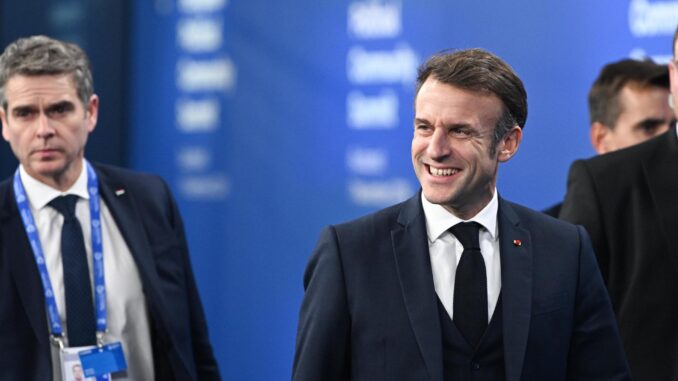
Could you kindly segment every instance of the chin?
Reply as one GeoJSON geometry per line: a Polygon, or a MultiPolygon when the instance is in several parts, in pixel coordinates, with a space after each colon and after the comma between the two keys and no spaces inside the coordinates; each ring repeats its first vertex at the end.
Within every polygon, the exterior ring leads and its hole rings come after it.
{"type": "Polygon", "coordinates": [[[445,193],[428,190],[424,189],[423,192],[425,199],[434,204],[445,205],[450,204],[453,197],[449,193],[445,193]]]}

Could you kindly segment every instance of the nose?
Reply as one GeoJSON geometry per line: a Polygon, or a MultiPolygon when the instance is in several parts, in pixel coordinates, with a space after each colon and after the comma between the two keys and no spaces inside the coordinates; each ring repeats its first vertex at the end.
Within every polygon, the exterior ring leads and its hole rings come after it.
{"type": "Polygon", "coordinates": [[[37,136],[40,138],[47,139],[54,135],[55,131],[49,120],[45,114],[41,113],[37,120],[38,125],[37,132],[37,136]]]}
{"type": "Polygon", "coordinates": [[[427,147],[427,154],[431,159],[438,160],[442,159],[450,155],[451,150],[450,143],[448,139],[447,133],[446,129],[442,128],[435,128],[427,147]]]}

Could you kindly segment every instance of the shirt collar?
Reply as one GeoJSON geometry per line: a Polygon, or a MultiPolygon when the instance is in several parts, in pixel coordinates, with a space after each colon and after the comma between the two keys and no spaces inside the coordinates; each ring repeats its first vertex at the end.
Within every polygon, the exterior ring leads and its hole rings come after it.
{"type": "Polygon", "coordinates": [[[495,240],[498,234],[497,227],[498,201],[497,189],[495,188],[492,199],[481,211],[469,220],[463,220],[446,210],[442,205],[430,203],[424,196],[423,191],[421,194],[422,204],[426,220],[427,233],[429,241],[432,242],[436,240],[451,227],[461,222],[468,222],[473,221],[478,223],[484,227],[495,240]]]}
{"type": "Polygon", "coordinates": [[[30,204],[35,210],[39,210],[46,206],[50,201],[57,197],[62,195],[73,194],[85,199],[89,199],[87,187],[88,174],[85,168],[86,163],[83,158],[83,163],[81,168],[81,172],[73,186],[64,192],[51,187],[41,182],[28,174],[22,164],[19,168],[21,180],[30,204]]]}

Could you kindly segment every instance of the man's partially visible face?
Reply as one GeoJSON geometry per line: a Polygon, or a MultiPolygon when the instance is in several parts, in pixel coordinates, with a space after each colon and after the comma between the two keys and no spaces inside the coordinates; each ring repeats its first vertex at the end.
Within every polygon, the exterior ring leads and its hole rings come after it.
{"type": "Polygon", "coordinates": [[[629,84],[624,87],[619,94],[619,103],[621,111],[614,128],[606,127],[606,133],[596,150],[601,154],[628,147],[645,141],[668,130],[675,117],[674,113],[668,105],[669,91],[660,87],[641,87],[634,84],[629,84]]]}
{"type": "MultiPolygon", "coordinates": [[[[441,205],[460,218],[469,219],[480,211],[492,198],[495,186],[498,162],[507,160],[514,153],[516,149],[504,150],[504,139],[497,145],[497,151],[491,154],[495,127],[503,111],[503,104],[497,96],[464,90],[441,82],[431,77],[422,84],[416,99],[415,108],[414,135],[411,148],[413,165],[424,195],[428,201],[441,205]]],[[[512,130],[512,134],[521,134],[512,130]]]]}
{"type": "Polygon", "coordinates": [[[73,375],[75,381],[84,381],[84,374],[81,366],[77,364],[72,367],[73,375]]]}
{"type": "Polygon", "coordinates": [[[93,94],[85,108],[77,94],[76,88],[71,76],[67,74],[32,76],[17,75],[10,77],[5,86],[5,94],[7,102],[7,108],[0,111],[3,138],[8,141],[16,157],[31,176],[50,186],[64,190],[71,186],[81,171],[84,149],[88,135],[96,125],[98,106],[98,98],[93,94]]]}
{"type": "Polygon", "coordinates": [[[673,110],[677,119],[678,117],[678,105],[675,104],[678,103],[678,49],[678,39],[674,45],[673,56],[673,60],[669,64],[670,83],[671,91],[673,95],[673,104],[674,102],[673,110]]]}

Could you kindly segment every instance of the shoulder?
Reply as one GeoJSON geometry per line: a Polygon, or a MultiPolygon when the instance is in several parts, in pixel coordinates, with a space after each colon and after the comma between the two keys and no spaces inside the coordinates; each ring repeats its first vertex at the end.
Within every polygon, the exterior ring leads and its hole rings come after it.
{"type": "Polygon", "coordinates": [[[362,228],[367,226],[380,225],[386,224],[390,221],[395,221],[397,218],[403,206],[404,202],[397,204],[388,207],[362,216],[351,220],[334,225],[339,229],[347,229],[362,228]]]}
{"type": "Polygon", "coordinates": [[[13,177],[11,176],[7,178],[6,178],[1,181],[0,182],[0,194],[2,194],[10,190],[10,189],[12,185],[13,177]]]}
{"type": "Polygon", "coordinates": [[[372,237],[389,232],[396,227],[401,225],[397,222],[405,206],[416,201],[414,197],[408,200],[348,221],[330,226],[336,231],[338,235],[351,235],[359,237],[372,237]]]}
{"type": "Polygon", "coordinates": [[[588,159],[578,160],[573,163],[572,169],[584,169],[589,172],[594,176],[615,177],[620,177],[620,170],[627,174],[641,168],[641,163],[656,154],[658,149],[666,145],[667,139],[671,137],[666,134],[663,134],[643,143],[601,155],[595,156],[588,159]]]}
{"type": "Polygon", "coordinates": [[[120,167],[98,163],[92,163],[95,169],[101,183],[115,187],[130,188],[133,190],[148,192],[150,190],[155,191],[165,191],[167,188],[167,184],[160,176],[153,174],[136,171],[120,167]]]}
{"type": "Polygon", "coordinates": [[[416,196],[406,201],[345,222],[326,226],[321,233],[319,243],[329,243],[333,246],[336,245],[350,252],[363,252],[368,251],[372,252],[381,248],[385,245],[390,245],[392,231],[403,228],[402,224],[398,222],[403,214],[408,214],[404,211],[410,203],[416,205],[416,196]]]}
{"type": "Polygon", "coordinates": [[[554,238],[566,236],[573,237],[579,235],[578,227],[571,223],[529,208],[525,206],[502,199],[501,202],[500,210],[508,220],[529,231],[534,236],[542,236],[546,238],[554,238]],[[514,216],[511,215],[514,212],[514,216]]]}

